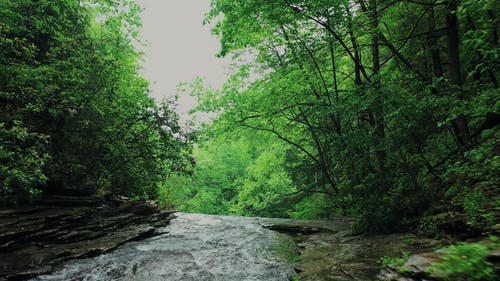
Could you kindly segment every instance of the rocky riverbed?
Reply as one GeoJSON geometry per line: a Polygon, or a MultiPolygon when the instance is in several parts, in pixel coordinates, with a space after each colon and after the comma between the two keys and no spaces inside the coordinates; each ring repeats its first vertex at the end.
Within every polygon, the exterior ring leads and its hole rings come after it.
{"type": "Polygon", "coordinates": [[[303,221],[267,219],[261,224],[267,227],[281,232],[291,236],[294,242],[296,259],[295,266],[296,274],[293,280],[342,281],[406,280],[412,281],[406,277],[398,275],[397,272],[385,272],[381,275],[381,261],[383,257],[401,257],[407,253],[417,254],[432,251],[433,247],[439,246],[441,242],[431,239],[410,234],[370,235],[353,235],[351,231],[351,221],[345,218],[323,221],[303,221]]]}
{"type": "Polygon", "coordinates": [[[244,280],[280,281],[293,280],[357,281],[390,280],[426,280],[425,269],[429,263],[438,259],[440,254],[432,251],[442,242],[409,234],[373,235],[351,235],[349,218],[341,218],[325,221],[308,221],[178,213],[160,212],[153,205],[143,202],[122,201],[114,206],[102,205],[79,207],[55,208],[42,206],[12,210],[2,210],[0,214],[2,224],[0,264],[0,280],[117,280],[221,281],[244,280]],[[400,275],[394,267],[381,272],[381,257],[402,257],[405,252],[414,254],[407,265],[412,271],[413,277],[400,275]]]}
{"type": "Polygon", "coordinates": [[[93,258],[82,259],[69,262],[52,274],[40,276],[33,279],[38,281],[45,280],[128,280],[209,281],[246,281],[256,280],[275,281],[288,280],[294,275],[294,267],[283,258],[275,254],[274,247],[279,241],[277,233],[260,226],[255,218],[235,217],[177,213],[177,218],[172,220],[170,225],[161,229],[165,234],[155,237],[125,244],[112,252],[93,258]]]}

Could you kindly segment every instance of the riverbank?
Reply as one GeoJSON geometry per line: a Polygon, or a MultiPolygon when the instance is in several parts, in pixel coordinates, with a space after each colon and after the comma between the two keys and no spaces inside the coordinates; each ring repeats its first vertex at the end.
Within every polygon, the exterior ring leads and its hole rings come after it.
{"type": "Polygon", "coordinates": [[[307,221],[265,219],[263,226],[280,232],[292,238],[293,246],[285,245],[288,251],[277,251],[288,255],[287,259],[294,262],[296,274],[291,280],[298,281],[320,280],[325,281],[400,281],[451,280],[477,280],[475,279],[456,279],[457,274],[473,278],[469,274],[483,270],[493,270],[488,276],[493,276],[500,268],[500,247],[494,233],[489,231],[490,237],[484,236],[470,237],[467,242],[476,244],[462,244],[452,252],[445,246],[453,245],[465,241],[456,235],[436,238],[412,233],[398,233],[379,235],[358,234],[354,235],[350,227],[351,221],[346,219],[307,221]],[[437,262],[447,261],[443,272],[433,272],[429,269],[437,262]],[[454,256],[446,257],[451,252],[454,256]]]}
{"type": "MultiPolygon", "coordinates": [[[[438,261],[443,253],[435,250],[456,241],[445,239],[434,239],[409,233],[380,235],[354,235],[351,230],[351,221],[348,217],[329,220],[300,220],[177,213],[174,221],[172,212],[160,211],[153,202],[121,200],[106,203],[102,198],[87,199],[69,204],[61,198],[53,198],[42,204],[21,208],[0,210],[1,233],[0,238],[0,280],[95,280],[120,280],[124,279],[143,280],[228,280],[272,280],[281,281],[292,280],[359,281],[442,280],[428,278],[426,270],[431,262],[438,261]],[[410,270],[400,275],[399,267],[403,265],[410,270]],[[388,265],[385,270],[381,272],[382,265],[388,265]],[[48,277],[37,277],[48,273],[48,277]],[[396,261],[402,264],[390,264],[396,261]]],[[[490,254],[490,260],[498,264],[500,256],[497,251],[490,254]]]]}
{"type": "Polygon", "coordinates": [[[116,199],[110,202],[99,196],[72,197],[50,196],[37,201],[30,205],[14,208],[6,208],[0,209],[0,280],[24,280],[42,274],[51,272],[68,260],[96,256],[110,251],[127,242],[142,239],[160,234],[159,229],[169,223],[173,216],[171,211],[161,211],[153,202],[141,201],[131,201],[126,198],[116,199]]]}

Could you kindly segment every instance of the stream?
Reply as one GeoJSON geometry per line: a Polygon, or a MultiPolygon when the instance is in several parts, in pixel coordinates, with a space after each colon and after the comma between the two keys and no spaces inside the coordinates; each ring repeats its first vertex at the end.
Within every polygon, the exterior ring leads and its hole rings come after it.
{"type": "Polygon", "coordinates": [[[168,226],[158,229],[161,235],[138,241],[126,243],[111,252],[94,257],[69,261],[53,273],[36,277],[32,281],[101,280],[127,280],[150,281],[160,280],[175,281],[279,281],[296,280],[313,281],[374,281],[380,270],[380,261],[382,257],[400,257],[405,252],[417,253],[428,251],[436,245],[434,240],[405,234],[373,235],[352,235],[349,218],[340,218],[328,220],[301,220],[258,218],[180,213],[176,213],[176,218],[172,220],[168,226]]]}
{"type": "Polygon", "coordinates": [[[59,270],[49,275],[40,276],[31,280],[138,280],[142,281],[159,280],[205,281],[212,280],[223,281],[228,280],[265,280],[269,281],[288,280],[294,275],[294,267],[277,255],[272,246],[279,242],[279,234],[261,226],[258,218],[253,218],[177,213],[177,218],[162,230],[165,234],[137,242],[130,242],[109,253],[92,258],[81,259],[68,262],[59,270]]]}

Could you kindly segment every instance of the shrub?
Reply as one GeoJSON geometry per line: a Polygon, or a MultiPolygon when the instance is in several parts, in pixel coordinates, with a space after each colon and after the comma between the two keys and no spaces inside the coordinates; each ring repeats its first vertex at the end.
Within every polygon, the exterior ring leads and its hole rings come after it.
{"type": "Polygon", "coordinates": [[[496,280],[495,266],[486,259],[490,252],[490,251],[500,246],[499,240],[495,237],[491,237],[490,239],[492,243],[488,244],[474,243],[461,243],[444,248],[447,253],[442,257],[442,261],[434,264],[427,270],[434,275],[443,276],[444,280],[449,281],[461,281],[496,280]]]}

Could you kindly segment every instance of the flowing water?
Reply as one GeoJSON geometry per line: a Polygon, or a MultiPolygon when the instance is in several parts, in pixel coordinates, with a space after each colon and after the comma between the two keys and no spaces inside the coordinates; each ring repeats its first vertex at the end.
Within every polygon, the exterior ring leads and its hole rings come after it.
{"type": "Polygon", "coordinates": [[[250,218],[178,213],[176,218],[164,229],[167,233],[156,237],[136,242],[126,243],[114,251],[97,257],[77,260],[69,262],[60,270],[52,274],[38,277],[32,280],[137,280],[144,281],[157,280],[208,281],[212,280],[223,281],[264,280],[268,281],[289,280],[293,274],[293,266],[277,255],[272,246],[279,242],[278,234],[259,225],[259,218],[250,218]]]}

